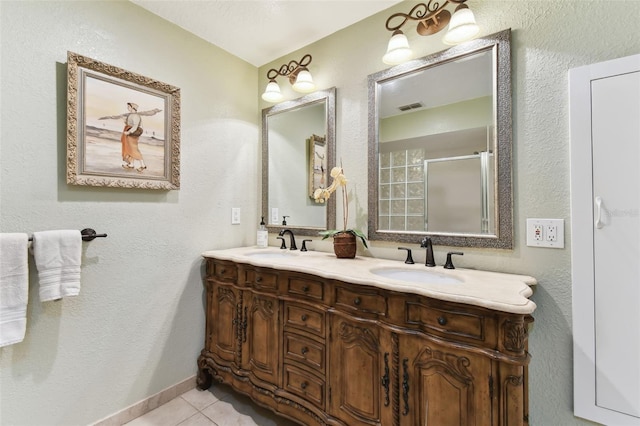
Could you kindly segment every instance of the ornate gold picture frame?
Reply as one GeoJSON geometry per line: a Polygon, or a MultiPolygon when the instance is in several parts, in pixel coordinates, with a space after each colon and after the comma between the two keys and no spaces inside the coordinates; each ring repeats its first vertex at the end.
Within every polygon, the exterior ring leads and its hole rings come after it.
{"type": "Polygon", "coordinates": [[[68,51],[67,122],[67,184],[78,185],[169,190],[180,189],[180,89],[176,87],[68,51]]]}

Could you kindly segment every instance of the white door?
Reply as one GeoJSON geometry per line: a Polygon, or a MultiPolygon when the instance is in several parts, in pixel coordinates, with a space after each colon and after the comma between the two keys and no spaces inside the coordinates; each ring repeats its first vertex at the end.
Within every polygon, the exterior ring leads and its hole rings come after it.
{"type": "Polygon", "coordinates": [[[640,54],[629,57],[570,70],[572,237],[573,330],[574,337],[574,409],[576,415],[608,425],[640,425],[640,54]]]}

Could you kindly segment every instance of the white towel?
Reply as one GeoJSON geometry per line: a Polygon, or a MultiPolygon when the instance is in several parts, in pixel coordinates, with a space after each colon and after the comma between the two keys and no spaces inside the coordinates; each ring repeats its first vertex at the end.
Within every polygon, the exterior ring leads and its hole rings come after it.
{"type": "Polygon", "coordinates": [[[80,278],[82,245],[82,237],[79,230],[55,230],[53,231],[34,232],[32,248],[39,279],[39,293],[41,302],[59,299],[63,297],[79,295],[80,289],[80,278]]]}
{"type": "Polygon", "coordinates": [[[16,233],[2,233],[0,237],[0,347],[18,343],[24,339],[26,328],[26,312],[28,300],[28,234],[16,233]]]}

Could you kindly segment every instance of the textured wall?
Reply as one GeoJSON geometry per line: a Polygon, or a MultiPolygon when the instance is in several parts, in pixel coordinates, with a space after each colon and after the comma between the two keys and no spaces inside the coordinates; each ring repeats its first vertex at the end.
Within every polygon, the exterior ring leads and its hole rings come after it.
{"type": "MultiPolygon", "coordinates": [[[[640,49],[640,28],[637,24],[640,8],[639,1],[490,1],[470,0],[468,4],[474,10],[483,34],[491,34],[507,28],[512,28],[514,155],[513,171],[515,247],[510,251],[465,249],[465,256],[455,261],[458,265],[490,270],[528,274],[538,278],[539,284],[533,297],[538,306],[529,345],[533,358],[530,370],[530,420],[536,426],[586,424],[572,415],[571,266],[569,159],[568,85],[567,70],[573,67],[638,53],[640,49]],[[526,247],[525,231],[526,217],[565,218],[566,248],[562,250],[526,247]]],[[[367,75],[386,68],[381,59],[390,35],[384,28],[385,19],[394,12],[407,12],[413,3],[406,2],[260,68],[260,90],[265,90],[267,70],[309,52],[314,59],[310,69],[319,88],[337,86],[337,157],[342,159],[351,194],[350,224],[366,230],[367,212],[367,165],[363,160],[367,155],[367,75]]],[[[411,30],[405,32],[417,57],[445,49],[438,36],[420,37],[411,30]]],[[[396,244],[373,243],[370,255],[401,260],[396,244]]],[[[446,247],[436,247],[436,261],[442,265],[446,247]]],[[[416,241],[415,259],[425,258],[416,241]]],[[[328,250],[330,245],[315,242],[313,246],[328,250]]],[[[342,217],[338,206],[338,223],[342,217]]]]}
{"type": "Polygon", "coordinates": [[[257,220],[259,123],[256,68],[125,1],[4,1],[0,3],[1,59],[1,198],[0,228],[2,232],[29,232],[51,229],[78,229],[89,226],[110,236],[83,245],[82,294],[59,302],[39,303],[34,267],[31,281],[27,331],[24,342],[0,350],[0,423],[10,425],[80,425],[99,420],[195,374],[197,357],[203,345],[204,327],[200,253],[207,249],[254,244],[257,220]],[[182,88],[181,190],[177,191],[146,191],[67,186],[65,182],[66,54],[69,50],[182,88]],[[230,207],[242,207],[242,226],[230,226],[230,207]]]}
{"type": "MultiPolygon", "coordinates": [[[[196,357],[202,345],[203,323],[199,252],[209,249],[254,244],[258,211],[259,110],[269,105],[257,102],[266,82],[266,70],[310,52],[315,59],[310,68],[319,88],[337,87],[337,151],[350,181],[351,225],[366,229],[367,210],[367,75],[385,68],[381,60],[389,36],[383,22],[394,11],[408,11],[410,5],[406,3],[359,23],[261,68],[257,76],[255,68],[126,2],[4,1],[0,1],[1,80],[0,159],[0,231],[5,232],[31,232],[44,229],[94,227],[110,237],[84,245],[82,295],[56,303],[39,304],[36,283],[32,279],[27,336],[24,343],[0,350],[0,423],[5,424],[85,424],[111,414],[194,374],[196,357]],[[65,184],[65,63],[67,49],[182,88],[182,190],[172,192],[133,191],[70,187],[65,184]],[[231,206],[242,208],[242,226],[229,226],[231,206]]],[[[529,274],[540,280],[533,299],[539,305],[529,347],[533,355],[530,386],[531,424],[537,426],[585,424],[572,415],[572,385],[569,169],[567,69],[640,52],[640,35],[636,20],[640,10],[640,1],[491,1],[469,0],[485,35],[511,27],[514,82],[514,204],[515,250],[506,251],[466,249],[458,265],[484,269],[529,274]],[[565,217],[567,248],[563,250],[526,248],[524,229],[526,217],[565,217]]],[[[408,33],[418,57],[444,49],[438,37],[424,38],[408,33]]],[[[395,244],[372,243],[371,256],[401,259],[395,244]]],[[[442,264],[445,248],[436,246],[436,260],[442,264]]],[[[315,249],[329,250],[330,242],[315,242],[315,249]]],[[[414,249],[416,261],[425,255],[414,249]]]]}

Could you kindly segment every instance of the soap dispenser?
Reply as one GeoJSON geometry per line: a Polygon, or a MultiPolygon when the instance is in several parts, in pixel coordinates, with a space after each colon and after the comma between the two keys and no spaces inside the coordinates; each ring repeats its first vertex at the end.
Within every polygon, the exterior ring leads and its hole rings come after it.
{"type": "Polygon", "coordinates": [[[264,216],[263,215],[259,226],[257,232],[257,247],[260,248],[267,248],[268,246],[268,232],[266,228],[264,220],[264,216]]]}

